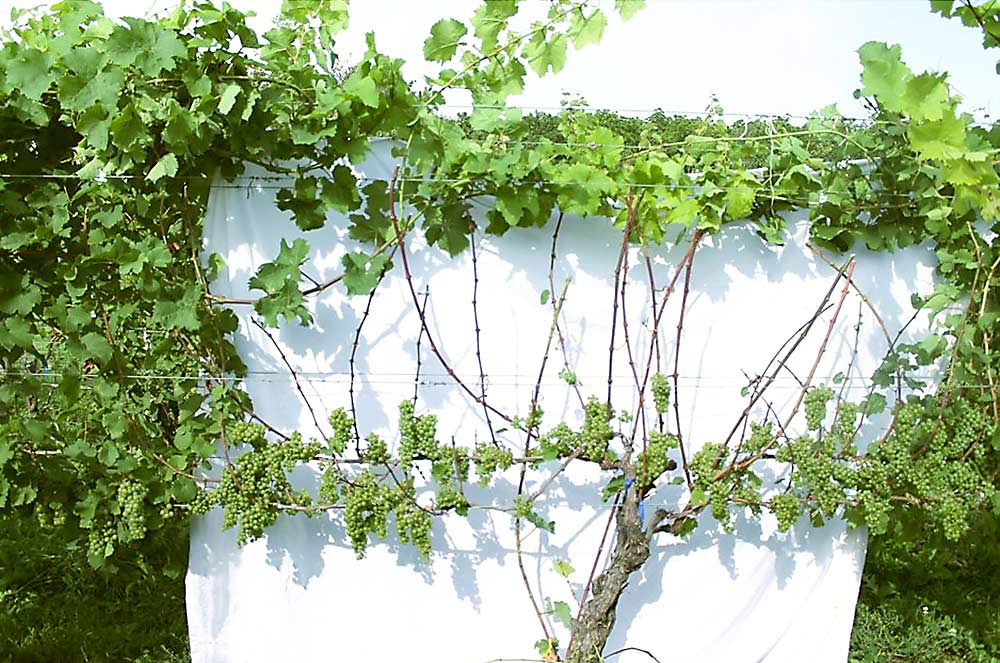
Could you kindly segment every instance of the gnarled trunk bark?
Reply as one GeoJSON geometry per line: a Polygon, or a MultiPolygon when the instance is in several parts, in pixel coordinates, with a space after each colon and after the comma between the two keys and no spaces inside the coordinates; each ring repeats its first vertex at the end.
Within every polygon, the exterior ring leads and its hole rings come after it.
{"type": "Polygon", "coordinates": [[[574,633],[566,659],[567,663],[595,663],[602,660],[601,656],[616,619],[617,605],[632,573],[640,568],[650,556],[650,545],[639,518],[635,490],[630,490],[616,517],[616,542],[607,567],[595,580],[589,597],[584,604],[579,616],[574,625],[574,633]]]}

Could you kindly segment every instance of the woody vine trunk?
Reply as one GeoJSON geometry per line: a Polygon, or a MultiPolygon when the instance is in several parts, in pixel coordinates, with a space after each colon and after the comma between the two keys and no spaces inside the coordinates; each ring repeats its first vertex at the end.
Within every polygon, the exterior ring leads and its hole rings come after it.
{"type": "Polygon", "coordinates": [[[607,568],[594,580],[590,595],[585,601],[574,624],[573,635],[569,645],[566,660],[570,663],[591,663],[600,660],[610,634],[615,624],[618,603],[632,573],[640,569],[650,556],[650,542],[638,514],[638,490],[634,486],[626,491],[624,503],[618,507],[615,516],[616,541],[607,568]]]}

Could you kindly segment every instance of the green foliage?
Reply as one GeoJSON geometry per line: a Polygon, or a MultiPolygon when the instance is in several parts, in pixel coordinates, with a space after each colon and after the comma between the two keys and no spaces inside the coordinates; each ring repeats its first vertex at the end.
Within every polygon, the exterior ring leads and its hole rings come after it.
{"type": "MultiPolygon", "coordinates": [[[[382,55],[369,35],[366,53],[348,69],[337,59],[335,37],[347,24],[346,2],[287,3],[273,29],[257,36],[237,9],[193,3],[157,20],[109,21],[96,4],[77,1],[19,15],[0,48],[0,227],[0,504],[6,518],[36,518],[44,534],[83,552],[92,567],[107,567],[195,515],[220,505],[241,543],[258,538],[283,513],[341,512],[355,553],[391,531],[429,557],[433,516],[470,510],[463,487],[473,466],[480,484],[515,465],[590,462],[610,473],[603,496],[639,513],[639,500],[666,481],[690,484],[690,501],[682,512],[650,514],[657,532],[690,535],[705,510],[728,529],[737,510],[772,511],[784,532],[806,514],[814,525],[841,514],[900,544],[906,554],[939,554],[971,531],[982,532],[1000,511],[996,326],[998,314],[999,133],[963,114],[944,74],[911,72],[899,47],[873,42],[859,48],[870,123],[851,123],[827,108],[799,126],[780,120],[727,123],[717,103],[699,121],[656,114],[641,122],[568,102],[559,114],[527,116],[501,106],[521,90],[528,67],[540,75],[561,70],[570,51],[599,41],[608,18],[588,3],[558,0],[523,33],[510,27],[522,6],[513,1],[487,1],[467,23],[448,18],[434,24],[423,54],[441,67],[419,91],[402,77],[402,62],[382,55]],[[675,477],[678,438],[663,423],[671,398],[668,380],[656,372],[638,400],[658,415],[656,429],[637,434],[646,411],[617,413],[613,403],[580,394],[582,425],[548,424],[537,397],[504,430],[524,439],[525,457],[516,459],[490,425],[490,443],[442,443],[436,415],[418,411],[416,399],[400,403],[396,440],[362,435],[352,413],[336,408],[328,419],[334,434],[324,444],[249,423],[254,406],[237,382],[246,371],[229,339],[238,322],[228,306],[252,305],[263,326],[312,322],[311,296],[340,282],[350,296],[371,294],[393,266],[386,249],[419,231],[433,247],[454,255],[468,248],[470,234],[544,226],[556,210],[570,215],[608,217],[639,247],[719,234],[729,224],[750,224],[766,244],[781,244],[786,212],[808,209],[813,243],[842,252],[858,244],[883,252],[924,242],[935,250],[941,282],[926,300],[914,299],[933,320],[933,332],[918,343],[892,347],[866,398],[852,403],[830,386],[803,385],[804,432],[750,416],[735,443],[706,442],[675,477]],[[308,240],[283,241],[249,281],[254,300],[230,300],[210,292],[219,259],[202,268],[199,238],[212,177],[232,181],[249,162],[290,181],[275,197],[303,231],[322,229],[331,210],[350,218],[343,272],[325,284],[303,284],[308,240]],[[351,168],[380,136],[397,139],[404,162],[397,178],[360,187],[351,168]],[[940,363],[948,373],[938,392],[900,398],[902,390],[921,386],[912,371],[940,363]],[[438,112],[446,89],[464,88],[477,108],[456,122],[438,112]],[[324,472],[318,495],[295,490],[287,477],[296,465],[312,462],[324,472]],[[892,421],[865,452],[854,440],[861,426],[885,409],[892,421]],[[765,459],[785,468],[778,491],[765,490],[754,466],[765,459]],[[494,203],[480,229],[468,206],[488,196],[494,203]],[[418,490],[415,476],[429,466],[434,489],[418,490]],[[208,477],[218,447],[226,458],[219,477],[208,477]]],[[[981,28],[992,48],[998,4],[935,2],[935,10],[981,28]]],[[[506,511],[549,532],[555,524],[536,511],[535,497],[521,492],[506,511]]],[[[615,8],[626,19],[643,5],[637,0],[617,0],[615,8]]],[[[551,657],[559,645],[546,633],[540,651],[551,657]]],[[[568,386],[581,387],[571,366],[560,374],[568,386]]],[[[569,610],[557,601],[548,610],[563,622],[569,610]]]]}
{"type": "Polygon", "coordinates": [[[185,663],[189,660],[183,576],[187,560],[188,545],[186,525],[173,524],[128,555],[116,554],[97,572],[86,563],[85,551],[68,544],[64,534],[40,523],[32,516],[6,514],[0,520],[4,535],[0,541],[0,595],[3,607],[0,611],[0,661],[22,663],[47,663],[51,661],[89,661],[113,663],[185,663]]]}
{"type": "Polygon", "coordinates": [[[886,661],[974,661],[991,662],[1000,659],[1000,609],[994,589],[1000,581],[1000,561],[995,544],[997,529],[996,515],[976,519],[961,545],[950,545],[941,534],[925,531],[873,538],[870,543],[853,636],[851,660],[858,663],[886,661]]]}

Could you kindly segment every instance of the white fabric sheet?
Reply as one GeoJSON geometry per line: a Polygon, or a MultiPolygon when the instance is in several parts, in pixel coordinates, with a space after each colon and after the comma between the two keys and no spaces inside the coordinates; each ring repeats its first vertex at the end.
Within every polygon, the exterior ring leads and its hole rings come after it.
{"type": "MultiPolygon", "coordinates": [[[[393,540],[372,543],[364,560],[356,560],[338,517],[284,517],[258,541],[239,549],[217,510],[193,522],[187,589],[193,663],[364,661],[479,663],[500,660],[538,660],[532,645],[541,633],[517,567],[511,517],[496,511],[474,509],[468,518],[448,517],[433,524],[433,558],[425,564],[412,547],[393,540]]],[[[629,581],[606,654],[629,646],[650,651],[662,662],[845,662],[867,540],[838,520],[816,529],[804,519],[787,535],[778,534],[772,518],[737,517],[735,534],[726,534],[705,514],[698,532],[686,540],[660,535],[650,561],[629,581]]],[[[706,240],[695,259],[681,345],[679,393],[683,436],[692,449],[724,438],[746,402],[740,390],[812,314],[836,275],[805,246],[806,228],[801,216],[789,219],[793,231],[785,248],[766,247],[747,224],[737,224],[706,240]]],[[[507,412],[526,415],[551,321],[551,304],[540,305],[540,293],[547,288],[552,224],[544,229],[513,230],[503,237],[479,237],[479,309],[482,351],[489,401],[507,412]]],[[[325,229],[302,234],[274,203],[275,185],[248,175],[212,192],[205,229],[205,255],[220,252],[228,265],[213,287],[216,294],[251,298],[246,281],[278,248],[280,238],[307,237],[314,251],[304,271],[321,282],[339,273],[341,256],[352,247],[343,218],[331,217],[325,229]]],[[[622,235],[605,219],[565,218],[558,246],[556,290],[571,277],[563,312],[570,360],[586,394],[605,395],[614,272],[622,235]]],[[[554,535],[529,528],[525,541],[525,568],[536,597],[577,605],[610,511],[600,498],[601,475],[590,467],[574,468],[555,482],[538,504],[541,515],[558,523],[554,535]],[[552,569],[555,559],[569,560],[576,569],[567,582],[552,569]]],[[[413,396],[419,323],[398,259],[379,290],[362,333],[356,369],[361,435],[374,431],[393,441],[399,401],[413,396]]],[[[367,297],[347,297],[338,285],[311,301],[314,326],[283,325],[273,333],[302,379],[303,387],[319,417],[348,402],[348,358],[367,297]]],[[[478,389],[470,254],[450,258],[417,238],[409,241],[415,286],[430,292],[427,316],[436,341],[459,376],[478,389]]],[[[251,309],[236,306],[242,322],[235,342],[251,373],[245,384],[261,416],[281,428],[316,436],[312,420],[271,342],[248,322],[251,309]]],[[[916,247],[891,255],[860,252],[854,278],[894,335],[911,316],[910,293],[932,288],[931,252],[916,247]]],[[[430,352],[425,337],[422,342],[418,411],[439,415],[439,436],[469,447],[488,436],[481,409],[457,388],[430,352]]],[[[817,374],[819,383],[848,368],[860,323],[851,376],[871,375],[888,344],[858,294],[849,292],[817,374]]],[[[631,250],[625,314],[637,363],[644,367],[650,329],[646,268],[631,250]]],[[[563,418],[579,421],[579,404],[558,375],[563,357],[554,345],[541,386],[546,428],[563,418]]],[[[621,326],[616,337],[614,395],[619,409],[635,405],[621,326]]],[[[518,474],[512,468],[491,490],[467,487],[472,503],[509,505],[515,492],[518,474]]],[[[807,374],[832,314],[827,310],[789,364],[799,377],[807,374]]],[[[656,286],[663,287],[686,248],[686,242],[653,250],[656,286]]],[[[359,170],[369,177],[388,179],[393,161],[387,143],[379,143],[359,170]]],[[[672,370],[679,291],[668,306],[661,346],[666,367],[672,370]]],[[[771,389],[773,406],[784,412],[798,393],[796,381],[786,372],[771,389]]],[[[659,489],[646,506],[676,505],[686,496],[678,486],[659,489]]],[[[648,655],[632,648],[609,659],[620,663],[649,663],[648,655]]],[[[302,467],[294,480],[314,487],[317,473],[302,467]]],[[[849,380],[847,395],[862,398],[867,382],[849,380]]],[[[547,621],[565,646],[568,633],[548,614],[547,621]]],[[[529,473],[529,492],[549,473],[529,473]]],[[[869,439],[880,430],[872,423],[861,430],[869,439]]]]}

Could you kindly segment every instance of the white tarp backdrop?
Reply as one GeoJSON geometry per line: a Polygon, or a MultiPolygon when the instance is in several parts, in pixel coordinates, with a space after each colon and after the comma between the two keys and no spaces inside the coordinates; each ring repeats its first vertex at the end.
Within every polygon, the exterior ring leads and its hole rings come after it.
{"type": "MultiPolygon", "coordinates": [[[[222,531],[219,509],[193,522],[187,591],[193,663],[364,661],[459,663],[539,659],[532,645],[541,635],[516,563],[512,519],[507,513],[480,508],[434,522],[431,561],[391,537],[371,545],[364,560],[357,560],[338,517],[282,517],[263,539],[239,549],[234,530],[222,531]]],[[[629,646],[650,651],[662,662],[845,662],[865,550],[865,535],[836,520],[816,530],[804,517],[788,535],[777,534],[772,517],[739,516],[729,536],[706,513],[697,532],[686,540],[659,534],[650,561],[629,581],[606,654],[629,646]]],[[[789,219],[789,242],[782,248],[767,247],[748,224],[733,224],[705,241],[696,254],[681,344],[678,393],[684,441],[692,452],[705,442],[723,440],[747,403],[740,389],[764,368],[781,345],[812,316],[837,274],[807,247],[804,214],[789,219]]],[[[552,305],[539,302],[548,286],[553,223],[544,229],[513,230],[503,237],[478,236],[478,311],[488,400],[508,413],[526,416],[552,320],[552,305]]],[[[246,280],[277,253],[280,238],[307,237],[314,251],[303,272],[322,282],[340,273],[340,259],[351,247],[344,219],[331,217],[324,229],[303,233],[274,204],[275,182],[247,175],[213,190],[205,227],[205,255],[220,252],[227,266],[212,288],[216,294],[252,298],[246,280]]],[[[606,219],[565,218],[560,232],[554,275],[557,290],[570,278],[563,311],[569,359],[585,393],[605,397],[614,271],[622,236],[606,219]]],[[[524,546],[527,576],[537,597],[566,602],[575,610],[611,510],[599,493],[608,476],[587,464],[561,475],[539,500],[537,511],[557,523],[554,535],[529,527],[524,546]],[[552,569],[555,559],[569,560],[577,570],[566,580],[552,569]]],[[[420,323],[398,259],[378,291],[362,331],[355,370],[359,428],[394,440],[398,403],[414,396],[420,323]]],[[[349,356],[367,299],[334,286],[312,301],[313,326],[283,325],[273,333],[322,422],[333,408],[348,406],[349,356]]],[[[460,377],[478,388],[479,377],[472,309],[472,266],[468,250],[453,259],[414,236],[408,240],[415,288],[428,296],[427,319],[437,344],[460,377]]],[[[261,417],[281,429],[319,436],[286,366],[270,340],[250,323],[251,307],[236,307],[242,321],[235,343],[250,372],[245,384],[261,417]]],[[[854,279],[893,335],[911,316],[910,292],[931,290],[931,252],[915,247],[892,255],[859,251],[854,279]]],[[[867,306],[853,290],[846,299],[814,381],[822,384],[851,364],[845,395],[860,401],[888,344],[867,306]]],[[[451,381],[422,339],[417,410],[439,416],[438,435],[468,447],[488,436],[482,410],[451,381]]],[[[634,408],[635,391],[622,338],[621,316],[626,316],[636,362],[645,366],[651,323],[647,269],[633,249],[615,349],[614,407],[634,408]]],[[[554,345],[542,382],[543,428],[581,420],[577,398],[558,376],[564,360],[554,345]]],[[[516,493],[517,471],[513,467],[488,490],[466,486],[472,504],[510,506],[516,493]]],[[[800,377],[808,373],[833,311],[827,310],[788,365],[800,377]]],[[[657,288],[668,283],[688,241],[658,246],[651,256],[657,288]]],[[[672,369],[679,296],[674,293],[661,330],[664,365],[672,369]]],[[[388,179],[394,160],[382,141],[358,170],[370,178],[388,179]]],[[[786,371],[769,390],[775,410],[787,409],[799,392],[796,378],[786,371]]],[[[677,505],[686,495],[680,486],[666,486],[647,499],[647,514],[658,504],[677,505]]],[[[649,663],[649,656],[633,648],[609,659],[621,663],[649,663]]],[[[302,467],[295,480],[314,487],[318,474],[302,467]]],[[[550,474],[541,470],[529,473],[529,492],[550,474]]],[[[524,439],[508,431],[501,436],[515,448],[524,439]]],[[[861,429],[868,440],[881,430],[873,423],[861,429]]],[[[568,634],[547,614],[563,645],[568,634]]]]}

